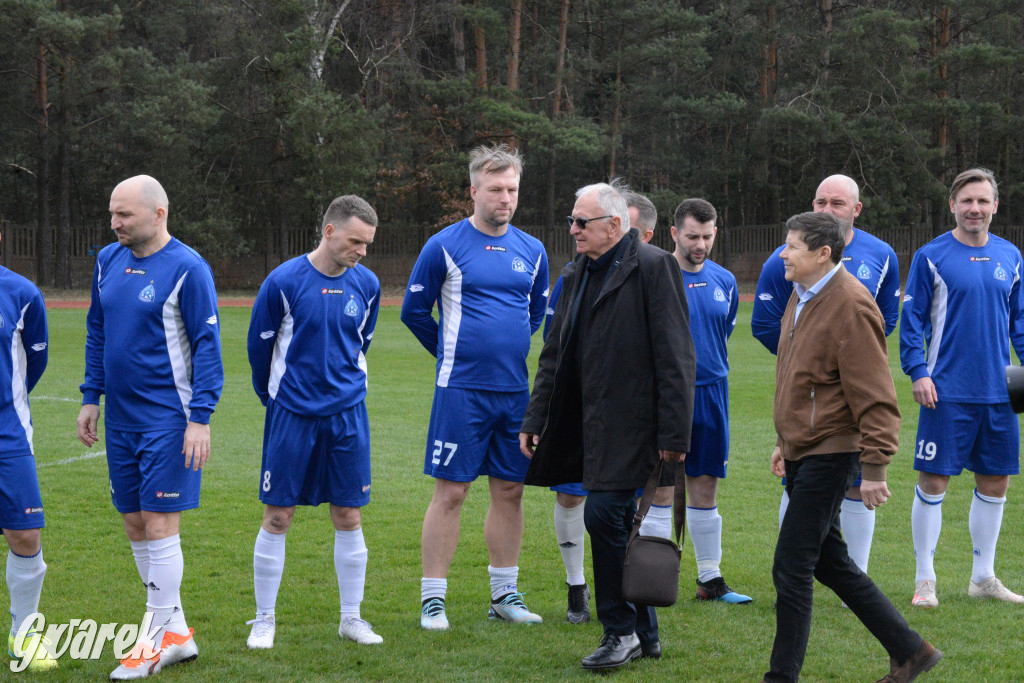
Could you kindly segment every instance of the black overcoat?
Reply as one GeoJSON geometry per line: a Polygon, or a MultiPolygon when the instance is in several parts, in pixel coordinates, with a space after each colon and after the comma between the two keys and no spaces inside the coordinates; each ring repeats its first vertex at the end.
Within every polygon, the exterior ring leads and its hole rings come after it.
{"type": "Polygon", "coordinates": [[[622,257],[612,265],[584,328],[576,331],[582,368],[578,393],[565,385],[576,375],[562,366],[573,307],[589,256],[579,254],[562,272],[563,288],[540,359],[522,431],[541,436],[524,483],[545,486],[581,481],[588,490],[617,490],[643,487],[657,461],[658,450],[689,451],[695,378],[695,351],[689,328],[688,312],[679,265],[671,254],[639,241],[636,230],[628,231],[622,257]],[[583,395],[581,402],[571,397],[583,395]]]}

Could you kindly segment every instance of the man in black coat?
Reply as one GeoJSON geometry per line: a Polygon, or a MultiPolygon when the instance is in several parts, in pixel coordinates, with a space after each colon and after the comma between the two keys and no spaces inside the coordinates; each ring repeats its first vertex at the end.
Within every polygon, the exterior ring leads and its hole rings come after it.
{"type": "Polygon", "coordinates": [[[600,647],[581,662],[585,669],[615,668],[642,656],[659,658],[661,651],[654,608],[625,602],[621,594],[623,559],[635,509],[635,490],[645,484],[660,456],[665,461],[682,462],[689,447],[695,377],[695,352],[689,329],[687,307],[679,265],[669,253],[639,241],[636,230],[629,230],[627,206],[621,194],[608,184],[595,184],[580,189],[569,221],[578,256],[562,272],[564,285],[543,350],[520,437],[521,451],[532,460],[525,483],[546,486],[581,481],[589,492],[584,516],[592,547],[597,614],[605,630],[600,647]]]}

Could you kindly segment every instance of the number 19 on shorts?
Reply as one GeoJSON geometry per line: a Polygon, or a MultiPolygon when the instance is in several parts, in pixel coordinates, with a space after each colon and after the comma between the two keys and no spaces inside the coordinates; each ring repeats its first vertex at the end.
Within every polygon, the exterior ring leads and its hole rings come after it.
{"type": "Polygon", "coordinates": [[[937,447],[936,443],[931,441],[927,442],[921,439],[918,443],[918,449],[916,454],[916,458],[928,461],[934,460],[937,452],[937,447]]]}
{"type": "Polygon", "coordinates": [[[434,449],[432,453],[432,464],[437,465],[447,466],[458,448],[458,444],[449,442],[443,442],[439,440],[434,440],[434,449]],[[447,455],[442,464],[441,457],[447,449],[447,455]]]}

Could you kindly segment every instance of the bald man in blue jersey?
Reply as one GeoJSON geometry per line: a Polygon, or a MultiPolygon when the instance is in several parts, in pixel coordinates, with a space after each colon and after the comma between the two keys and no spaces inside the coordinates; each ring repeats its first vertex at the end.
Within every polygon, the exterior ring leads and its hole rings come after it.
{"type": "Polygon", "coordinates": [[[914,606],[934,609],[938,604],[933,560],[942,525],[942,504],[950,478],[967,469],[974,473],[975,484],[968,522],[973,546],[973,563],[968,596],[1024,604],[1024,598],[1005,587],[995,575],[994,560],[1010,476],[1019,473],[1020,425],[1009,404],[1004,369],[1009,364],[1011,343],[1019,358],[1024,356],[1024,298],[1021,294],[1022,256],[1015,244],[988,232],[998,206],[998,188],[993,172],[976,167],[958,175],[950,188],[949,205],[957,226],[920,248],[913,257],[904,302],[900,333],[901,367],[913,382],[913,397],[921,407],[913,462],[918,478],[911,519],[916,563],[914,606]]]}
{"type": "Polygon", "coordinates": [[[542,617],[527,610],[518,587],[518,561],[523,533],[522,484],[529,462],[518,446],[518,431],[530,395],[526,361],[532,334],[539,329],[544,317],[549,282],[546,251],[540,241],[509,224],[517,206],[522,164],[520,155],[503,145],[474,149],[469,166],[474,213],[429,238],[413,267],[400,316],[424,348],[437,359],[435,388],[423,472],[435,478],[434,494],[425,514],[422,533],[421,628],[444,631],[449,625],[445,609],[447,574],[457,548],[461,510],[472,482],[480,475],[488,476],[490,504],[484,525],[491,590],[490,619],[519,623],[539,623],[542,617]],[[431,315],[436,303],[438,319],[431,315]]]}
{"type": "Polygon", "coordinates": [[[45,524],[33,448],[33,427],[30,413],[29,394],[46,369],[48,340],[46,313],[43,298],[37,287],[24,277],[0,266],[0,526],[8,546],[6,578],[10,599],[12,624],[8,641],[9,654],[22,660],[29,671],[37,672],[55,668],[57,663],[48,650],[42,634],[33,632],[31,616],[37,612],[43,582],[47,568],[42,555],[40,530],[45,524]]]}
{"type": "Polygon", "coordinates": [[[116,186],[110,197],[111,227],[119,241],[102,249],[97,257],[88,316],[82,406],[77,422],[77,436],[88,448],[97,442],[101,394],[106,396],[105,434],[112,501],[122,518],[147,595],[146,610],[154,614],[150,632],[142,635],[138,645],[111,674],[113,681],[146,677],[174,664],[194,660],[199,652],[181,607],[180,594],[184,563],[179,533],[181,512],[199,506],[201,472],[210,457],[210,421],[223,385],[217,301],[211,268],[197,253],[169,234],[167,193],[156,179],[143,175],[127,179],[116,186]]]}
{"type": "MultiPolygon", "coordinates": [[[[899,291],[900,281],[898,260],[891,246],[869,233],[853,226],[862,209],[858,184],[846,175],[831,175],[819,184],[812,205],[813,211],[830,213],[841,221],[847,230],[842,262],[847,270],[871,292],[883,316],[886,336],[894,330],[899,317],[899,291]]],[[[781,245],[765,262],[758,280],[751,320],[752,334],[775,355],[779,341],[781,319],[793,287],[785,278],[784,265],[780,255],[785,245],[781,245]]],[[[875,523],[875,511],[862,504],[859,477],[842,503],[840,516],[842,532],[851,557],[862,571],[867,571],[875,523]]],[[[779,511],[780,525],[788,503],[788,496],[784,489],[779,511]]]]}

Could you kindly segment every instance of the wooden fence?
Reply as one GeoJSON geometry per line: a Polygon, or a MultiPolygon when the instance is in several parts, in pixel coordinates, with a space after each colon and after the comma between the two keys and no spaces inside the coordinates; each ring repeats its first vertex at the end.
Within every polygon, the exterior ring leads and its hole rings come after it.
{"type": "MultiPolygon", "coordinates": [[[[785,238],[785,230],[780,224],[720,227],[713,254],[714,259],[734,272],[741,285],[752,285],[756,280],[762,263],[785,238]]],[[[363,263],[375,272],[386,288],[403,288],[422,245],[437,230],[428,226],[386,226],[379,230],[363,263]]],[[[268,272],[280,263],[280,236],[275,234],[258,253],[246,257],[211,262],[219,288],[227,289],[248,289],[258,287],[268,272]]],[[[0,264],[33,279],[35,275],[35,227],[0,223],[0,264]]],[[[104,227],[100,230],[72,229],[70,249],[74,286],[88,288],[96,252],[112,240],[112,233],[104,227]]],[[[576,252],[568,228],[559,225],[552,229],[534,226],[518,226],[547,245],[552,280],[576,252]]],[[[922,226],[903,226],[872,232],[893,247],[901,263],[903,278],[915,248],[932,239],[931,231],[922,226]]],[[[310,229],[293,229],[288,232],[289,257],[307,252],[314,248],[318,239],[317,231],[310,229]]],[[[1024,245],[1024,226],[997,226],[996,233],[1019,246],[1024,245]]],[[[670,251],[674,248],[668,227],[658,227],[652,243],[670,251]]],[[[58,239],[53,230],[53,244],[58,239]]]]}

